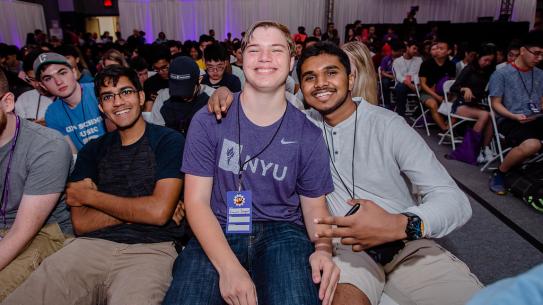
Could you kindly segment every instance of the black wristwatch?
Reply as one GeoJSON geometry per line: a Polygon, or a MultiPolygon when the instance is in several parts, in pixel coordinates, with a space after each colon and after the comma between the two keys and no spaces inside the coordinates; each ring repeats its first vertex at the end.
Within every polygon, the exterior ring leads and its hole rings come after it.
{"type": "Polygon", "coordinates": [[[408,218],[408,220],[405,231],[408,240],[417,240],[421,238],[422,238],[424,230],[424,226],[423,222],[420,217],[415,214],[407,212],[403,213],[400,213],[404,215],[408,218]]]}

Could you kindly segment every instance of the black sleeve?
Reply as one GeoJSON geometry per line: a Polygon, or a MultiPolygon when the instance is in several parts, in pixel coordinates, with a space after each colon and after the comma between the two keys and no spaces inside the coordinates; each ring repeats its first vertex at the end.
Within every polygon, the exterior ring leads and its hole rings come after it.
{"type": "Polygon", "coordinates": [[[428,78],[430,73],[430,68],[428,63],[430,63],[427,61],[423,61],[421,65],[419,71],[419,77],[424,77],[428,78]]]}
{"type": "Polygon", "coordinates": [[[470,66],[466,66],[461,72],[456,79],[450,91],[458,96],[462,95],[461,94],[460,89],[463,87],[469,87],[471,90],[471,87],[469,83],[469,78],[473,70],[470,66]]]}
{"type": "Polygon", "coordinates": [[[182,161],[185,139],[183,135],[170,129],[160,127],[154,132],[163,133],[156,145],[153,149],[155,154],[157,167],[156,176],[157,180],[168,178],[177,178],[182,179],[183,177],[181,170],[182,161]]]}
{"type": "Polygon", "coordinates": [[[70,176],[70,181],[75,182],[80,181],[86,178],[91,178],[96,184],[97,180],[98,147],[103,138],[98,138],[100,139],[93,140],[82,147],[82,149],[78,152],[76,162],[73,170],[70,176]]]}
{"type": "Polygon", "coordinates": [[[231,82],[232,92],[240,92],[241,90],[241,83],[238,77],[234,75],[231,75],[231,82]]]}

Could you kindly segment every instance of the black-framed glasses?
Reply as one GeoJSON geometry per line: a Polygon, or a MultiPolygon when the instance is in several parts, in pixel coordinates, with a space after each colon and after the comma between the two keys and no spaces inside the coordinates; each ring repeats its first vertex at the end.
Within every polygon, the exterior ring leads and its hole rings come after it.
{"type": "Polygon", "coordinates": [[[158,67],[153,67],[155,72],[168,72],[169,70],[169,64],[164,66],[158,67]]]}
{"type": "Polygon", "coordinates": [[[525,48],[528,52],[537,57],[543,57],[543,53],[542,51],[538,51],[538,52],[530,50],[529,48],[525,48]]]}
{"type": "Polygon", "coordinates": [[[113,102],[115,98],[115,96],[119,96],[121,99],[126,101],[128,99],[133,95],[138,92],[137,90],[130,88],[125,88],[116,93],[105,93],[101,95],[100,96],[100,101],[103,103],[113,102]]]}

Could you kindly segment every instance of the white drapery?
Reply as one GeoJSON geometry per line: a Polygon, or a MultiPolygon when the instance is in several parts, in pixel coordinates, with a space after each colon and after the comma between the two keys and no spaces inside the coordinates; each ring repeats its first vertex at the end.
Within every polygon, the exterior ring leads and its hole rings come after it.
{"type": "MultiPolygon", "coordinates": [[[[419,5],[419,10],[416,17],[419,24],[431,21],[449,21],[457,23],[468,22],[477,22],[477,17],[486,17],[491,16],[497,19],[499,15],[501,0],[334,0],[334,20],[338,28],[341,33],[340,37],[343,37],[343,31],[346,24],[352,23],[356,20],[360,20],[364,23],[372,23],[376,24],[385,23],[401,24],[412,6],[419,5]]],[[[533,24],[537,2],[536,0],[516,0],[514,6],[512,17],[512,21],[528,21],[533,24]]]]}
{"type": "Polygon", "coordinates": [[[298,26],[304,25],[309,33],[315,27],[325,25],[325,0],[119,0],[119,5],[121,30],[125,38],[130,35],[133,29],[140,29],[146,32],[146,40],[151,43],[157,36],[160,31],[165,32],[169,39],[185,40],[189,39],[198,40],[199,35],[207,33],[209,29],[214,29],[216,33],[216,38],[221,40],[226,37],[226,33],[231,32],[233,37],[240,37],[240,33],[246,30],[253,22],[261,20],[271,20],[278,21],[288,26],[292,32],[296,32],[298,26]]]}
{"type": "MultiPolygon", "coordinates": [[[[213,28],[218,39],[223,39],[228,31],[235,37],[239,37],[253,21],[268,19],[279,21],[287,25],[292,32],[296,32],[298,26],[303,25],[310,35],[315,26],[325,27],[326,21],[326,0],[119,0],[120,22],[125,39],[134,28],[144,30],[148,41],[152,42],[160,31],[165,32],[168,38],[182,40],[193,39],[213,28]]],[[[342,38],[344,26],[359,19],[364,23],[401,23],[412,5],[419,5],[420,9],[416,17],[419,23],[437,20],[447,20],[453,22],[477,22],[477,17],[488,16],[498,18],[501,0],[335,0],[334,13],[334,20],[342,38]]],[[[526,21],[533,22],[536,6],[536,0],[516,0],[512,17],[512,21],[526,21]]]]}
{"type": "Polygon", "coordinates": [[[42,5],[32,3],[8,0],[0,0],[0,42],[16,45],[20,47],[24,45],[26,41],[26,34],[30,32],[34,32],[35,29],[41,29],[42,31],[46,31],[46,24],[42,5]]]}

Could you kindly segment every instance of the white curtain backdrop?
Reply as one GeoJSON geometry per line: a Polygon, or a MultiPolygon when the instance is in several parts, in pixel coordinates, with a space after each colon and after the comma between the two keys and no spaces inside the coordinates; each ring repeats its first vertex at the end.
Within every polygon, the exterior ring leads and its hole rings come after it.
{"type": "Polygon", "coordinates": [[[231,32],[233,37],[240,37],[240,33],[244,31],[254,22],[260,20],[273,20],[278,21],[288,26],[291,32],[295,33],[300,25],[305,26],[308,33],[312,31],[314,27],[318,26],[322,27],[326,22],[325,15],[325,0],[119,0],[120,23],[122,32],[125,39],[130,35],[133,29],[140,29],[146,32],[147,41],[152,43],[160,31],[164,31],[169,39],[185,40],[189,39],[198,40],[200,34],[207,33],[209,29],[214,29],[216,33],[216,38],[221,40],[226,37],[226,33],[231,32]]]}
{"type": "MultiPolygon", "coordinates": [[[[334,13],[334,19],[336,26],[340,32],[340,37],[344,37],[343,31],[346,24],[352,23],[356,20],[360,20],[364,23],[402,23],[408,12],[411,6],[419,5],[419,10],[416,17],[419,24],[425,23],[429,21],[449,21],[457,23],[466,22],[476,22],[478,17],[491,16],[497,19],[499,15],[501,0],[335,0],[334,13]]],[[[528,21],[533,24],[537,4],[537,0],[516,0],[514,6],[512,17],[512,21],[528,21]]]]}
{"type": "Polygon", "coordinates": [[[26,35],[28,32],[32,32],[36,29],[41,29],[42,31],[46,31],[46,24],[42,5],[18,1],[6,0],[0,0],[0,42],[16,45],[20,47],[24,45],[26,41],[26,35]]]}

